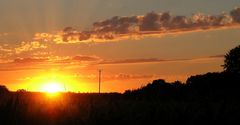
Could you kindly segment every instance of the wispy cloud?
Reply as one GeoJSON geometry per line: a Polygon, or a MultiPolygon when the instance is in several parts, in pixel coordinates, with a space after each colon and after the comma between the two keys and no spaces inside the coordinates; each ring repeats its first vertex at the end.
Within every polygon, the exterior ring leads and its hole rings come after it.
{"type": "Polygon", "coordinates": [[[165,59],[153,58],[137,59],[129,59],[113,60],[104,60],[99,63],[99,64],[103,65],[107,65],[124,64],[130,64],[147,63],[162,63],[179,62],[188,62],[193,61],[210,60],[219,59],[223,59],[224,55],[213,55],[215,56],[201,57],[197,58],[193,58],[177,59],[165,59]]]}
{"type": "Polygon", "coordinates": [[[224,58],[225,55],[221,54],[220,55],[208,56],[211,58],[224,58]]]}
{"type": "Polygon", "coordinates": [[[8,36],[8,33],[0,33],[0,37],[7,36],[8,36]]]}
{"type": "Polygon", "coordinates": [[[168,61],[170,60],[166,60],[154,58],[149,58],[145,59],[129,59],[115,60],[105,60],[99,63],[100,64],[124,64],[139,63],[148,63],[161,62],[168,61]]]}
{"type": "MultiPolygon", "coordinates": [[[[122,73],[118,73],[116,74],[105,74],[103,77],[102,75],[102,79],[104,79],[104,81],[115,80],[125,80],[140,79],[152,79],[156,77],[157,77],[157,75],[151,74],[134,74],[122,73]]],[[[82,75],[84,74],[75,74],[74,77],[84,80],[94,80],[98,79],[98,75],[94,74],[82,75]]]]}
{"type": "Polygon", "coordinates": [[[5,52],[12,52],[12,49],[7,48],[9,47],[4,46],[0,46],[0,51],[5,52]]]}
{"type": "Polygon", "coordinates": [[[145,78],[151,79],[156,77],[156,75],[150,74],[151,75],[141,74],[133,74],[119,73],[121,74],[117,74],[115,75],[110,77],[109,79],[113,80],[111,79],[118,80],[122,80],[137,79],[147,79],[145,78]]]}
{"type": "Polygon", "coordinates": [[[44,70],[50,68],[61,68],[63,69],[81,67],[87,67],[85,66],[96,64],[100,62],[101,60],[102,59],[96,56],[80,55],[78,55],[73,57],[65,56],[62,57],[58,56],[39,57],[38,56],[34,57],[18,58],[12,60],[2,61],[0,59],[0,71],[6,71],[25,70],[33,70],[35,69],[40,70],[44,70]]]}
{"type": "Polygon", "coordinates": [[[0,65],[0,71],[22,70],[24,70],[42,69],[43,70],[50,67],[51,68],[55,67],[56,68],[66,68],[64,69],[73,68],[86,67],[94,65],[108,65],[135,64],[141,64],[162,63],[168,63],[175,62],[179,63],[184,62],[189,62],[189,63],[193,62],[208,61],[220,59],[223,59],[224,55],[217,55],[205,57],[196,58],[180,59],[164,59],[154,58],[126,59],[111,59],[113,60],[107,59],[103,59],[99,57],[95,56],[87,55],[76,55],[78,56],[70,57],[67,56],[65,57],[54,56],[50,57],[38,57],[18,58],[14,59],[7,62],[2,62],[0,65]]]}
{"type": "Polygon", "coordinates": [[[83,55],[80,55],[73,57],[72,60],[79,61],[98,61],[101,59],[99,57],[95,56],[89,56],[83,55]]]}
{"type": "Polygon", "coordinates": [[[52,64],[57,63],[55,64],[64,63],[68,64],[79,63],[85,63],[98,62],[102,59],[96,56],[80,55],[78,55],[73,57],[66,56],[60,57],[61,56],[56,56],[40,57],[35,57],[21,58],[17,58],[11,61],[10,62],[10,63],[21,64],[28,64],[32,63],[30,64],[43,63],[54,63],[52,64]]]}
{"type": "Polygon", "coordinates": [[[14,58],[13,63],[22,63],[20,64],[27,63],[40,63],[48,61],[48,59],[46,58],[16,58],[18,59],[15,59],[14,58]]]}

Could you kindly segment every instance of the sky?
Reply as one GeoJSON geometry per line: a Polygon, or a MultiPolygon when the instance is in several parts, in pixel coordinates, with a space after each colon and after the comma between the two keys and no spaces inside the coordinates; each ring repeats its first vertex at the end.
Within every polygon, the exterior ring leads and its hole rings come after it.
{"type": "Polygon", "coordinates": [[[224,60],[224,54],[236,46],[240,44],[239,34],[240,14],[240,1],[238,0],[171,0],[54,0],[0,0],[0,59],[0,84],[5,85],[11,90],[25,89],[29,91],[39,91],[44,90],[45,85],[55,83],[61,85],[64,91],[83,92],[98,92],[98,70],[102,70],[102,84],[101,88],[102,92],[124,92],[125,90],[138,88],[149,83],[155,79],[164,79],[170,82],[178,80],[184,82],[190,75],[203,74],[209,72],[219,72],[223,71],[222,65],[224,60]]]}

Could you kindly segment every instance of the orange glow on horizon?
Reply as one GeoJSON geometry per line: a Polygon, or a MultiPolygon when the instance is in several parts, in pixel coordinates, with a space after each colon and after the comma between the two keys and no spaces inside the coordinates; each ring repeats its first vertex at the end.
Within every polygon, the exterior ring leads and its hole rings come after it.
{"type": "Polygon", "coordinates": [[[36,74],[32,77],[25,81],[25,83],[21,84],[21,88],[23,88],[27,90],[27,91],[38,92],[45,92],[49,94],[52,94],[62,92],[89,92],[94,91],[90,84],[87,83],[89,82],[86,82],[80,79],[78,79],[73,76],[72,76],[69,74],[58,72],[52,72],[48,73],[42,73],[36,74]]]}

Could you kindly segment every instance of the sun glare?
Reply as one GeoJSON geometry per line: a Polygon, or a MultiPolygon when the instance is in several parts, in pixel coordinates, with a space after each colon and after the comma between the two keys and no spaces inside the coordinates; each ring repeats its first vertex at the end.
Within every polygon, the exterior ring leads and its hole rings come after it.
{"type": "Polygon", "coordinates": [[[60,84],[62,83],[56,82],[49,82],[45,84],[44,83],[42,90],[44,92],[51,93],[64,92],[65,90],[64,89],[64,85],[60,84]]]}
{"type": "Polygon", "coordinates": [[[57,93],[66,92],[89,92],[93,88],[96,86],[91,86],[86,82],[82,80],[78,79],[74,76],[64,73],[59,73],[61,72],[55,73],[56,72],[44,73],[46,72],[42,73],[36,74],[36,76],[31,78],[27,80],[24,86],[26,86],[25,88],[30,91],[39,92],[43,92],[48,94],[49,95],[53,95],[57,93]]]}

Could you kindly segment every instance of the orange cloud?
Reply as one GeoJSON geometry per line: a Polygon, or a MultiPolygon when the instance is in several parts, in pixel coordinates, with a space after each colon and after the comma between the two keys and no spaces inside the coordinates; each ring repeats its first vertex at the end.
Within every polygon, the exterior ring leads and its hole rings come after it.
{"type": "Polygon", "coordinates": [[[12,52],[12,50],[8,48],[7,48],[4,46],[0,46],[0,51],[5,52],[12,52]]]}
{"type": "Polygon", "coordinates": [[[14,49],[16,54],[21,54],[19,53],[31,51],[37,49],[46,49],[48,46],[38,41],[34,41],[30,42],[21,42],[21,45],[15,48],[14,49]]]}
{"type": "Polygon", "coordinates": [[[34,36],[33,40],[40,41],[45,41],[46,42],[50,40],[54,37],[54,35],[47,33],[36,33],[34,36]]]}
{"type": "MultiPolygon", "coordinates": [[[[9,71],[14,70],[28,70],[37,69],[58,68],[65,68],[72,69],[82,67],[82,68],[87,67],[93,65],[112,65],[131,64],[138,64],[157,63],[161,63],[182,62],[189,62],[191,63],[203,61],[209,61],[219,59],[223,59],[224,55],[217,55],[205,57],[198,58],[180,59],[160,59],[156,58],[136,59],[131,59],[111,60],[105,60],[101,58],[96,56],[82,55],[77,55],[79,56],[69,57],[70,56],[62,57],[57,56],[39,57],[38,57],[17,58],[13,60],[8,61],[0,62],[0,71],[4,71],[9,70],[9,71]]],[[[119,75],[122,76],[124,75],[119,75]]]]}
{"type": "Polygon", "coordinates": [[[0,37],[1,37],[9,35],[8,33],[0,33],[0,37]]]}
{"type": "Polygon", "coordinates": [[[122,64],[130,64],[145,63],[162,63],[166,62],[164,63],[173,62],[181,62],[194,61],[207,60],[222,59],[223,59],[224,55],[216,55],[212,56],[204,57],[197,58],[181,59],[161,59],[155,58],[139,59],[130,59],[114,60],[104,60],[99,63],[101,65],[107,65],[122,64]]]}
{"type": "Polygon", "coordinates": [[[47,61],[49,59],[43,58],[16,58],[18,59],[14,59],[13,63],[39,63],[47,61]]]}
{"type": "Polygon", "coordinates": [[[112,79],[117,80],[122,80],[137,79],[147,79],[145,78],[151,79],[156,77],[156,75],[151,75],[137,74],[129,74],[119,73],[121,74],[117,74],[108,78],[111,80],[114,80],[112,79]]]}
{"type": "Polygon", "coordinates": [[[138,63],[148,63],[161,62],[166,61],[168,60],[164,60],[155,58],[151,58],[147,59],[130,59],[116,60],[105,60],[99,63],[102,64],[123,64],[138,63]]]}
{"type": "Polygon", "coordinates": [[[55,63],[70,64],[80,64],[78,63],[83,64],[90,64],[95,63],[95,64],[101,61],[102,59],[96,56],[83,55],[80,55],[72,57],[61,58],[63,59],[58,59],[54,61],[55,63]]]}
{"type": "Polygon", "coordinates": [[[94,64],[98,64],[102,59],[96,56],[80,55],[72,57],[66,56],[61,57],[59,56],[52,56],[38,57],[38,55],[34,57],[18,58],[11,60],[0,60],[0,71],[5,71],[24,70],[42,69],[55,68],[70,68],[83,67],[81,68],[94,64]]]}
{"type": "Polygon", "coordinates": [[[72,60],[79,61],[98,61],[101,59],[99,57],[95,56],[89,56],[83,55],[80,55],[73,57],[72,60]]]}
{"type": "MultiPolygon", "coordinates": [[[[122,73],[119,73],[115,74],[104,74],[106,75],[102,76],[102,79],[104,79],[104,81],[119,80],[125,80],[140,79],[152,79],[157,77],[157,75],[149,74],[151,75],[147,74],[149,75],[143,74],[130,74],[122,73]]],[[[94,74],[84,74],[86,75],[80,74],[76,74],[73,76],[81,79],[84,80],[94,80],[98,79],[98,75],[94,74]]]]}

